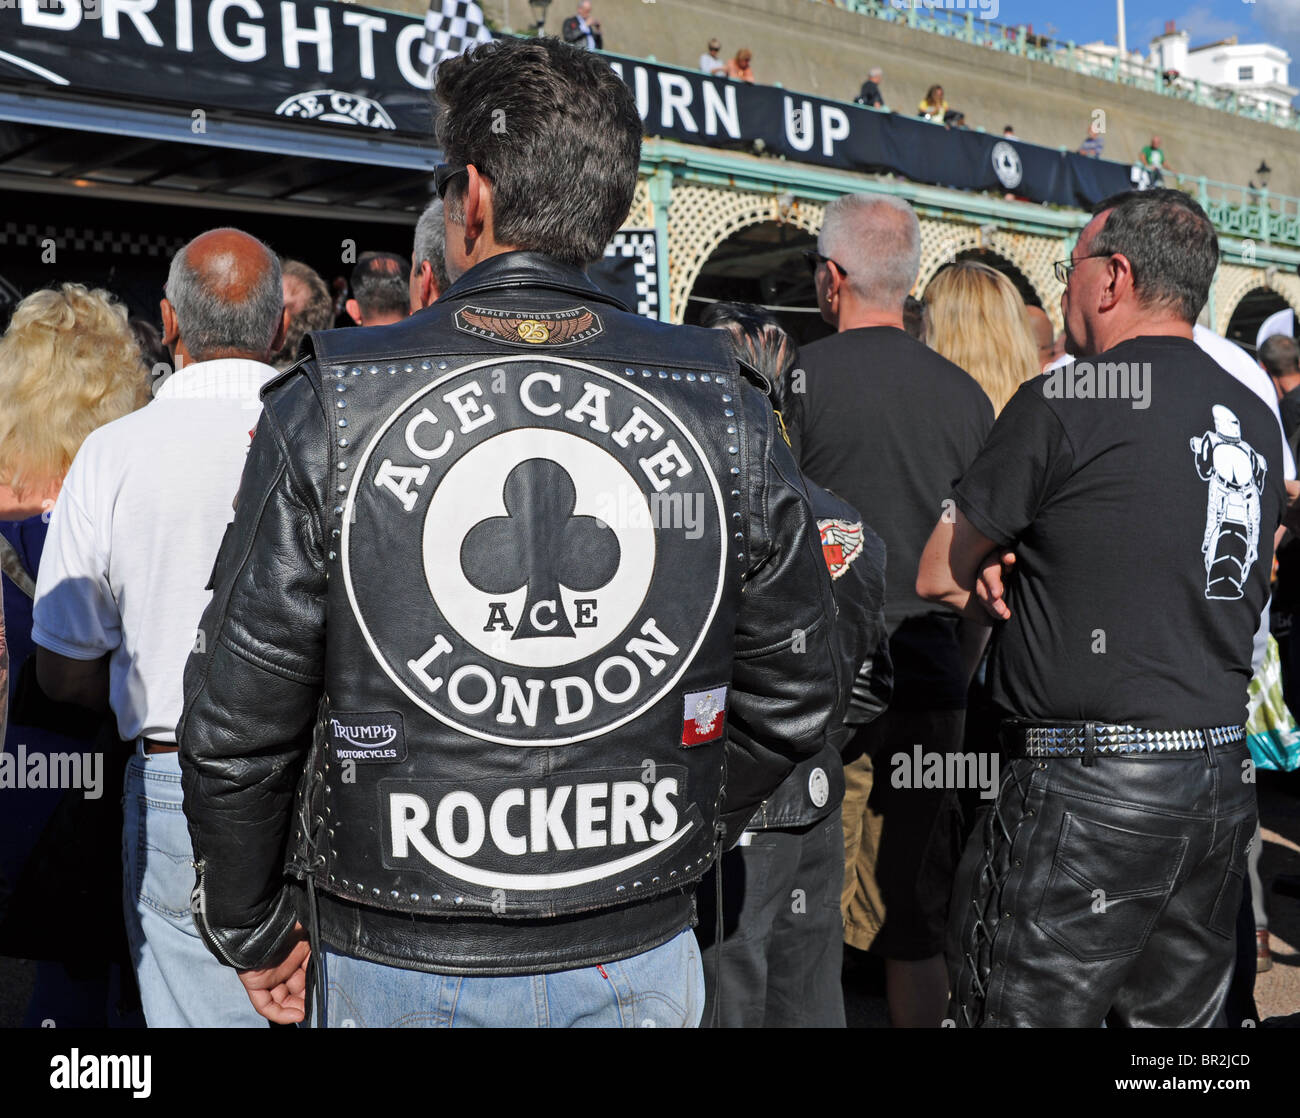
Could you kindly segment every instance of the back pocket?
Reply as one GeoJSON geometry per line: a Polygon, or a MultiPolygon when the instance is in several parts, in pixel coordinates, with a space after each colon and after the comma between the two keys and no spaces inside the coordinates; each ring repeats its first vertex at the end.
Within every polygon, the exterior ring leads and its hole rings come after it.
{"type": "Polygon", "coordinates": [[[1188,839],[1184,836],[1155,835],[1124,829],[1066,812],[1052,867],[1035,920],[1037,926],[1083,962],[1120,958],[1140,952],[1172,888],[1185,855],[1188,839]]]}

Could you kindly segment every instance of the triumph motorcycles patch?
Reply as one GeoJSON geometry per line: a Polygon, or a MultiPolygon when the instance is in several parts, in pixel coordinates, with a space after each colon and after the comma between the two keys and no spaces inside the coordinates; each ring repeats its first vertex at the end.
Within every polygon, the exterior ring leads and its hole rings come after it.
{"type": "Polygon", "coordinates": [[[408,757],[401,713],[393,711],[371,712],[354,712],[332,711],[328,723],[329,738],[336,760],[366,763],[403,761],[408,757]]]}
{"type": "MultiPolygon", "coordinates": [[[[341,560],[347,595],[371,655],[412,702],[442,722],[474,738],[523,747],[564,745],[606,734],[636,718],[670,693],[699,650],[721,598],[726,560],[726,522],[721,489],[696,438],[668,407],[626,375],[539,353],[477,362],[422,385],[390,414],[357,461],[342,518],[341,560]]],[[[725,689],[718,689],[716,721],[696,720],[702,741],[722,732],[725,689]]],[[[699,392],[720,397],[723,389],[700,383],[699,392]]]]}

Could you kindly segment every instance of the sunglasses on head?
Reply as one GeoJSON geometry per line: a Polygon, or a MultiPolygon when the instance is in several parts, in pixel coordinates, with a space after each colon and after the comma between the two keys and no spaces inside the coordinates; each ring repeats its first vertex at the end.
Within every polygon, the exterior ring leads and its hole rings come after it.
{"type": "Polygon", "coordinates": [[[434,184],[437,195],[440,200],[444,200],[448,188],[451,181],[458,176],[467,173],[467,167],[447,164],[440,164],[435,167],[434,174],[434,184]]]}
{"type": "Polygon", "coordinates": [[[814,275],[821,263],[825,262],[832,265],[839,270],[842,275],[847,278],[848,274],[846,269],[836,261],[813,250],[803,250],[802,254],[808,266],[810,273],[814,275]]]}

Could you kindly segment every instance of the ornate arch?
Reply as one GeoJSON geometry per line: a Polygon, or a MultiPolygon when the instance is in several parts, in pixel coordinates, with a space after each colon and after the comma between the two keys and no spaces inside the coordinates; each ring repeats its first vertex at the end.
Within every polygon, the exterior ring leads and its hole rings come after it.
{"type": "Polygon", "coordinates": [[[669,208],[668,241],[671,320],[681,323],[689,294],[706,262],[719,245],[731,235],[749,226],[766,222],[794,225],[814,235],[820,228],[824,214],[824,204],[798,198],[782,202],[783,195],[724,189],[680,181],[674,183],[669,208]]]}
{"type": "Polygon", "coordinates": [[[1223,262],[1220,267],[1214,283],[1214,320],[1210,327],[1217,333],[1225,336],[1233,315],[1245,297],[1251,292],[1258,289],[1270,290],[1286,301],[1294,311],[1300,312],[1300,277],[1274,269],[1267,269],[1223,262]]]}
{"type": "Polygon", "coordinates": [[[1067,239],[1007,231],[969,224],[926,218],[921,218],[921,266],[914,292],[922,292],[940,269],[963,252],[973,249],[983,249],[998,255],[1020,271],[1033,289],[1056,329],[1064,329],[1060,308],[1061,285],[1056,281],[1052,268],[1053,262],[1066,256],[1067,239]]]}

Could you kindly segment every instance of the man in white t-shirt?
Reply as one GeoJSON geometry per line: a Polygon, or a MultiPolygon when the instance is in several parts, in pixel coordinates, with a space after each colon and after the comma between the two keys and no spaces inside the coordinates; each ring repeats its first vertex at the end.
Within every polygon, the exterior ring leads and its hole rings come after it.
{"type": "Polygon", "coordinates": [[[175,731],[183,704],[182,677],[188,654],[206,640],[198,625],[210,595],[206,589],[261,410],[259,391],[278,372],[267,362],[282,343],[286,326],[279,261],[263,243],[235,229],[216,229],[193,239],[173,259],[161,307],[165,341],[175,354],[177,367],[147,407],[92,432],[75,457],[53,512],[38,579],[33,628],[40,684],[53,698],[115,713],[120,736],[137,747],[126,774],[124,844],[126,925],[147,1023],[151,1026],[262,1026],[235,972],[219,964],[200,940],[191,916],[192,850],[184,815],[175,731]]]}

